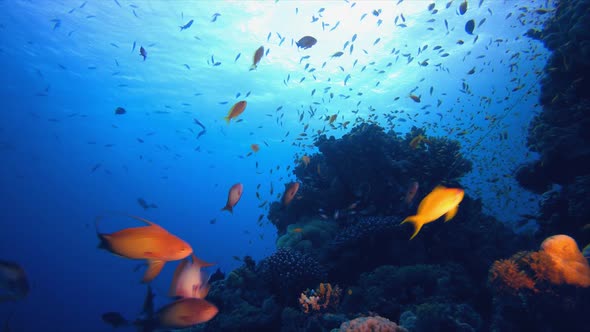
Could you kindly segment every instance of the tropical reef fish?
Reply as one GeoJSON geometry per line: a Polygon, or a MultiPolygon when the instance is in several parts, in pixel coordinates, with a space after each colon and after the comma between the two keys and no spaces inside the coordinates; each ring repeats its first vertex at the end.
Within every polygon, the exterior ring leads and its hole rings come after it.
{"type": "Polygon", "coordinates": [[[255,51],[253,58],[253,63],[250,69],[251,70],[252,70],[256,69],[258,64],[262,58],[264,54],[264,48],[265,47],[261,46],[255,51]]]}
{"type": "Polygon", "coordinates": [[[157,208],[159,207],[155,204],[154,203],[148,204],[147,201],[141,197],[137,199],[138,204],[145,210],[149,209],[150,208],[157,208]]]}
{"type": "Polygon", "coordinates": [[[251,150],[255,153],[257,153],[260,149],[259,145],[257,144],[251,144],[251,150]]]}
{"type": "Polygon", "coordinates": [[[343,55],[343,52],[341,51],[337,51],[339,52],[335,52],[334,55],[333,53],[331,57],[333,58],[335,57],[339,57],[343,55]]]}
{"type": "Polygon", "coordinates": [[[121,115],[126,113],[126,110],[125,109],[121,107],[117,107],[115,110],[115,114],[117,115],[121,115]]]}
{"type": "Polygon", "coordinates": [[[105,313],[101,316],[103,321],[108,324],[115,328],[117,328],[122,326],[126,326],[130,323],[119,313],[115,312],[109,312],[105,313]]]}
{"type": "Polygon", "coordinates": [[[411,205],[416,195],[419,188],[419,186],[418,182],[415,181],[411,183],[406,193],[406,195],[404,200],[407,206],[411,205]]]}
{"type": "Polygon", "coordinates": [[[158,328],[171,329],[184,329],[211,320],[218,312],[218,308],[206,300],[197,298],[183,298],[165,306],[156,312],[156,319],[158,328]]]}
{"type": "Polygon", "coordinates": [[[460,15],[464,15],[466,13],[468,5],[467,1],[466,0],[460,4],[459,11],[460,15]]]}
{"type": "Polygon", "coordinates": [[[24,269],[16,263],[7,261],[0,260],[0,303],[7,301],[14,301],[22,299],[28,295],[30,288],[24,269]]]}
{"type": "Polygon", "coordinates": [[[462,200],[464,196],[464,190],[457,188],[449,188],[439,185],[421,201],[416,215],[410,216],[403,220],[402,223],[409,222],[413,223],[415,229],[413,234],[409,240],[413,239],[419,232],[423,225],[438,220],[441,216],[445,215],[445,222],[451,220],[457,213],[459,204],[462,200]]]}
{"type": "Polygon", "coordinates": [[[145,61],[147,57],[147,52],[143,46],[141,46],[140,49],[140,54],[143,58],[143,61],[145,61]]]}
{"type": "Polygon", "coordinates": [[[229,124],[231,120],[237,117],[244,112],[245,109],[248,103],[244,100],[240,101],[239,101],[232,106],[229,111],[227,116],[223,118],[225,119],[225,121],[229,124]]]}
{"type": "Polygon", "coordinates": [[[424,135],[420,134],[419,135],[415,137],[411,140],[409,144],[412,149],[416,149],[422,142],[429,143],[429,142],[424,135]]]}
{"type": "Polygon", "coordinates": [[[306,155],[305,155],[301,157],[301,160],[304,164],[306,168],[309,165],[310,161],[310,157],[306,155]]]}
{"type": "Polygon", "coordinates": [[[304,36],[297,42],[296,43],[297,46],[302,48],[305,49],[311,48],[313,46],[317,43],[317,41],[314,37],[308,36],[304,36]]]}
{"type": "Polygon", "coordinates": [[[243,192],[243,186],[241,183],[237,183],[232,186],[229,191],[228,196],[227,202],[226,205],[220,210],[222,211],[226,210],[233,214],[233,207],[237,204],[241,197],[243,192]]]}
{"type": "Polygon", "coordinates": [[[465,30],[468,34],[472,35],[475,27],[475,21],[472,19],[467,22],[466,22],[465,26],[465,30]]]}
{"type": "Polygon", "coordinates": [[[192,298],[205,298],[209,291],[208,274],[200,269],[214,264],[207,263],[199,259],[193,254],[192,257],[192,262],[187,258],[181,261],[174,273],[169,293],[169,296],[173,297],[192,298]]]}
{"type": "Polygon", "coordinates": [[[180,238],[170,233],[160,226],[146,219],[134,216],[128,216],[148,224],[145,226],[128,228],[109,234],[98,233],[98,222],[101,218],[100,216],[96,221],[97,235],[100,241],[99,247],[120,256],[131,259],[147,259],[148,267],[142,280],[144,283],[149,282],[155,278],[160,272],[166,262],[184,259],[193,253],[191,246],[180,238]]]}
{"type": "Polygon", "coordinates": [[[180,27],[180,31],[187,29],[191,27],[194,21],[194,20],[191,19],[189,22],[184,25],[180,26],[178,27],[180,27]]]}
{"type": "Polygon", "coordinates": [[[284,207],[288,206],[294,198],[299,188],[300,184],[297,182],[292,182],[286,186],[286,188],[282,198],[282,203],[284,207]]]}

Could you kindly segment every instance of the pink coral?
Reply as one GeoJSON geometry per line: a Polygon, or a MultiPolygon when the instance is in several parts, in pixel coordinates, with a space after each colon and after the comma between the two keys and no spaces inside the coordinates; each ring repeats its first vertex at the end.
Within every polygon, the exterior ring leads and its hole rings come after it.
{"type": "Polygon", "coordinates": [[[339,330],[341,332],[407,332],[406,329],[387,319],[383,317],[377,316],[372,317],[361,317],[342,323],[339,330]]]}

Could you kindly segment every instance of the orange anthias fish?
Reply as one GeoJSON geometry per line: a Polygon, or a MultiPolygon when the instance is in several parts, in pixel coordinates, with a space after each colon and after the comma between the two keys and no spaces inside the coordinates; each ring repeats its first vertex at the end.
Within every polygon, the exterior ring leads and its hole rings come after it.
{"type": "Polygon", "coordinates": [[[25,298],[29,292],[30,288],[25,272],[18,264],[11,262],[0,260],[0,303],[7,301],[16,301],[25,298]]]}
{"type": "Polygon", "coordinates": [[[418,182],[415,181],[411,183],[406,193],[405,199],[404,200],[406,204],[407,205],[411,205],[416,195],[419,188],[419,186],[418,182]]]}
{"type": "Polygon", "coordinates": [[[159,328],[178,329],[184,329],[211,320],[218,312],[218,308],[206,300],[197,298],[183,298],[169,304],[161,308],[156,314],[158,325],[159,328]]]}
{"type": "Polygon", "coordinates": [[[243,186],[241,183],[237,183],[232,186],[229,191],[228,196],[227,202],[226,205],[220,210],[222,211],[226,210],[233,214],[233,207],[237,204],[241,197],[243,192],[243,186]]]}
{"type": "Polygon", "coordinates": [[[282,203],[285,207],[289,205],[295,196],[300,186],[298,182],[293,182],[286,186],[286,189],[283,195],[282,199],[282,203]]]}
{"type": "Polygon", "coordinates": [[[417,96],[413,94],[410,94],[409,96],[414,102],[419,103],[420,103],[421,99],[420,96],[417,96]]]}
{"type": "Polygon", "coordinates": [[[253,58],[253,63],[250,69],[250,70],[254,70],[256,69],[258,64],[262,58],[264,54],[264,48],[265,47],[261,46],[255,51],[253,58]]]}
{"type": "Polygon", "coordinates": [[[411,140],[409,144],[412,149],[416,149],[422,142],[427,143],[429,143],[428,139],[426,139],[426,137],[421,134],[418,135],[411,140]]]}
{"type": "Polygon", "coordinates": [[[229,111],[227,116],[223,118],[225,119],[225,121],[229,124],[231,120],[237,117],[244,112],[245,109],[248,103],[244,100],[240,101],[239,101],[233,105],[229,111]]]}
{"type": "Polygon", "coordinates": [[[117,255],[131,259],[147,259],[148,267],[142,280],[144,283],[149,282],[155,278],[160,272],[166,262],[184,259],[194,252],[190,245],[176,236],[170,233],[160,226],[152,222],[142,218],[134,216],[129,216],[135,219],[145,222],[148,226],[128,228],[122,230],[111,234],[100,234],[97,227],[97,234],[100,240],[99,248],[105,249],[117,255]]]}
{"type": "Polygon", "coordinates": [[[310,157],[306,155],[304,155],[301,159],[305,166],[306,168],[309,165],[310,161],[310,157]]]}
{"type": "Polygon", "coordinates": [[[251,144],[251,150],[255,153],[257,153],[260,149],[259,145],[257,144],[251,144]]]}
{"type": "Polygon", "coordinates": [[[417,214],[406,218],[402,223],[409,222],[414,223],[415,230],[410,239],[413,239],[419,232],[423,225],[438,220],[441,216],[445,215],[445,223],[455,216],[458,210],[458,206],[464,196],[464,191],[459,188],[448,188],[439,185],[422,200],[419,204],[417,214]]]}
{"type": "Polygon", "coordinates": [[[208,274],[200,269],[203,267],[211,266],[214,264],[207,263],[199,259],[193,254],[191,263],[188,258],[187,258],[182,261],[175,270],[170,289],[169,296],[173,297],[194,298],[205,298],[209,291],[208,274]]]}

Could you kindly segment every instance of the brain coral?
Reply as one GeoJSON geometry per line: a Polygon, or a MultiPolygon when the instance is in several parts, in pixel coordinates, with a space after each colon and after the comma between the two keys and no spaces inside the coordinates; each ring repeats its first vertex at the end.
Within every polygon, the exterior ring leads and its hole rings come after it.
{"type": "Polygon", "coordinates": [[[361,317],[342,323],[339,330],[341,332],[407,332],[406,329],[387,319],[383,317],[377,316],[372,317],[361,317]]]}

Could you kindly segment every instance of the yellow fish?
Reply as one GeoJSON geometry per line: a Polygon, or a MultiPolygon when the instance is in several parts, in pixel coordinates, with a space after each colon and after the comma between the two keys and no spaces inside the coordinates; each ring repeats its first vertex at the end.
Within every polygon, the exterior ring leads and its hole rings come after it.
{"type": "Polygon", "coordinates": [[[419,232],[423,225],[438,220],[441,216],[445,215],[445,222],[446,222],[453,218],[457,213],[459,204],[462,200],[464,196],[464,190],[457,188],[448,188],[439,185],[430,192],[419,204],[417,214],[406,218],[402,223],[409,222],[414,223],[415,230],[410,240],[414,238],[419,232]]]}

